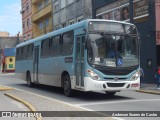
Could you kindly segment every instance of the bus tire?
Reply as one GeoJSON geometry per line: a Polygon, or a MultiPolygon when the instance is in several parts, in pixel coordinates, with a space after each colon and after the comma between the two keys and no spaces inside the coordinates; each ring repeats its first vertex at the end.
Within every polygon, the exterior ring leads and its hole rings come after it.
{"type": "Polygon", "coordinates": [[[30,73],[27,73],[27,86],[29,87],[33,87],[33,83],[31,82],[31,78],[30,73]]]}
{"type": "Polygon", "coordinates": [[[63,87],[65,96],[69,97],[73,96],[74,92],[71,88],[71,84],[69,75],[64,75],[63,78],[63,84],[64,82],[63,87]]]}
{"type": "Polygon", "coordinates": [[[105,91],[108,97],[109,96],[113,96],[117,93],[115,92],[113,92],[105,91]]]}

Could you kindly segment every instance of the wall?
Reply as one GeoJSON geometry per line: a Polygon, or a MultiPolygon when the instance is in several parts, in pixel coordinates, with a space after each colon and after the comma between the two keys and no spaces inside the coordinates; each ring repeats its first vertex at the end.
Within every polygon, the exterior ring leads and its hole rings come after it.
{"type": "Polygon", "coordinates": [[[160,17],[160,0],[156,0],[155,7],[156,5],[155,11],[156,9],[156,37],[157,51],[157,63],[160,67],[160,21],[159,23],[160,17]]]}
{"type": "Polygon", "coordinates": [[[16,47],[18,41],[17,37],[0,37],[0,48],[2,49],[7,48],[11,48],[16,47]]]}
{"type": "Polygon", "coordinates": [[[8,56],[10,57],[5,57],[5,72],[14,72],[15,70],[15,56],[8,56]]]}
{"type": "Polygon", "coordinates": [[[79,21],[77,19],[82,16],[84,18],[82,19],[92,18],[92,0],[73,0],[73,3],[69,4],[68,4],[67,0],[66,1],[65,7],[62,7],[61,9],[61,4],[62,0],[58,0],[58,2],[56,2],[56,6],[58,3],[59,7],[59,8],[56,12],[55,7],[55,0],[53,0],[53,20],[54,30],[58,29],[63,27],[62,24],[65,23],[67,27],[69,25],[69,21],[71,20],[75,21],[73,22],[75,23],[79,21]]]}
{"type": "Polygon", "coordinates": [[[8,37],[9,35],[9,33],[7,32],[0,32],[0,37],[8,37]]]}

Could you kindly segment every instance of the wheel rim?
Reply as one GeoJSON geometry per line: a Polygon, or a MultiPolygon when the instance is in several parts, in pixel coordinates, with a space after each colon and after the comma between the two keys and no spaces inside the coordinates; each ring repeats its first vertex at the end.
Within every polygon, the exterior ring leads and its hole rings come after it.
{"type": "Polygon", "coordinates": [[[69,76],[65,75],[67,76],[64,76],[64,94],[67,96],[69,96],[71,91],[70,81],[69,76]]]}
{"type": "Polygon", "coordinates": [[[30,76],[28,74],[27,76],[27,85],[30,86],[31,84],[30,76]]]}
{"type": "Polygon", "coordinates": [[[69,82],[67,81],[65,81],[64,85],[64,89],[65,93],[68,93],[69,91],[69,82]]]}

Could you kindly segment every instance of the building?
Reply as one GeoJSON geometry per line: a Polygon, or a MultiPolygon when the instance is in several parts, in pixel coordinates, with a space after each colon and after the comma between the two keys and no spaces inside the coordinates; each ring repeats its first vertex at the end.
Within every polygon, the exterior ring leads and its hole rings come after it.
{"type": "Polygon", "coordinates": [[[159,67],[160,65],[160,13],[159,15],[160,11],[160,0],[156,0],[155,4],[156,18],[156,38],[157,52],[157,63],[159,67]]]}
{"type": "Polygon", "coordinates": [[[64,27],[75,23],[80,21],[84,19],[91,18],[92,18],[92,0],[53,0],[53,26],[54,24],[53,28],[54,30],[59,29],[64,27]]]}
{"type": "Polygon", "coordinates": [[[0,32],[0,37],[8,37],[9,35],[9,33],[7,32],[0,32]]]}
{"type": "MultiPolygon", "coordinates": [[[[140,64],[144,71],[144,79],[142,79],[142,83],[155,83],[156,81],[154,75],[155,77],[155,70],[157,66],[158,61],[157,63],[156,44],[156,34],[155,15],[155,1],[153,0],[92,0],[93,8],[93,18],[106,19],[116,20],[125,21],[133,23],[137,26],[140,36],[140,64]]],[[[158,17],[159,15],[157,11],[158,17]]],[[[158,1],[160,0],[156,0],[158,1]]]]}
{"type": "Polygon", "coordinates": [[[5,57],[4,52],[5,49],[15,48],[16,46],[21,40],[20,37],[18,40],[18,37],[0,37],[0,74],[2,71],[5,72],[3,71],[8,72],[13,72],[15,67],[15,64],[13,64],[15,59],[15,55],[6,55],[5,57]],[[10,60],[11,59],[13,60],[10,60]],[[7,70],[9,71],[6,71],[7,70]]]}
{"type": "Polygon", "coordinates": [[[32,18],[33,34],[33,38],[37,37],[50,32],[53,30],[52,10],[52,0],[32,0],[32,18]]]}
{"type": "Polygon", "coordinates": [[[23,36],[22,34],[23,38],[23,42],[24,41],[28,40],[32,38],[32,7],[31,0],[21,0],[21,4],[22,8],[20,12],[22,15],[22,26],[23,36]]]}
{"type": "Polygon", "coordinates": [[[4,48],[3,53],[2,68],[2,72],[10,73],[15,71],[15,60],[16,52],[16,48],[4,48]]]}

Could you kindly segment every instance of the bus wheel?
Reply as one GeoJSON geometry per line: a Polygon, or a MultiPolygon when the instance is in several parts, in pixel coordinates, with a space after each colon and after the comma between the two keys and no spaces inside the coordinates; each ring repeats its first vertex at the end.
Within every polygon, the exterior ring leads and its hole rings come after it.
{"type": "Polygon", "coordinates": [[[73,90],[71,88],[71,84],[69,75],[64,75],[63,80],[64,84],[63,88],[64,86],[64,94],[68,97],[69,97],[73,96],[73,90]]]}
{"type": "Polygon", "coordinates": [[[33,83],[31,82],[31,78],[30,73],[27,73],[27,86],[29,87],[33,87],[33,83]]]}
{"type": "Polygon", "coordinates": [[[113,92],[105,91],[108,96],[113,96],[117,93],[115,92],[113,92]]]}

